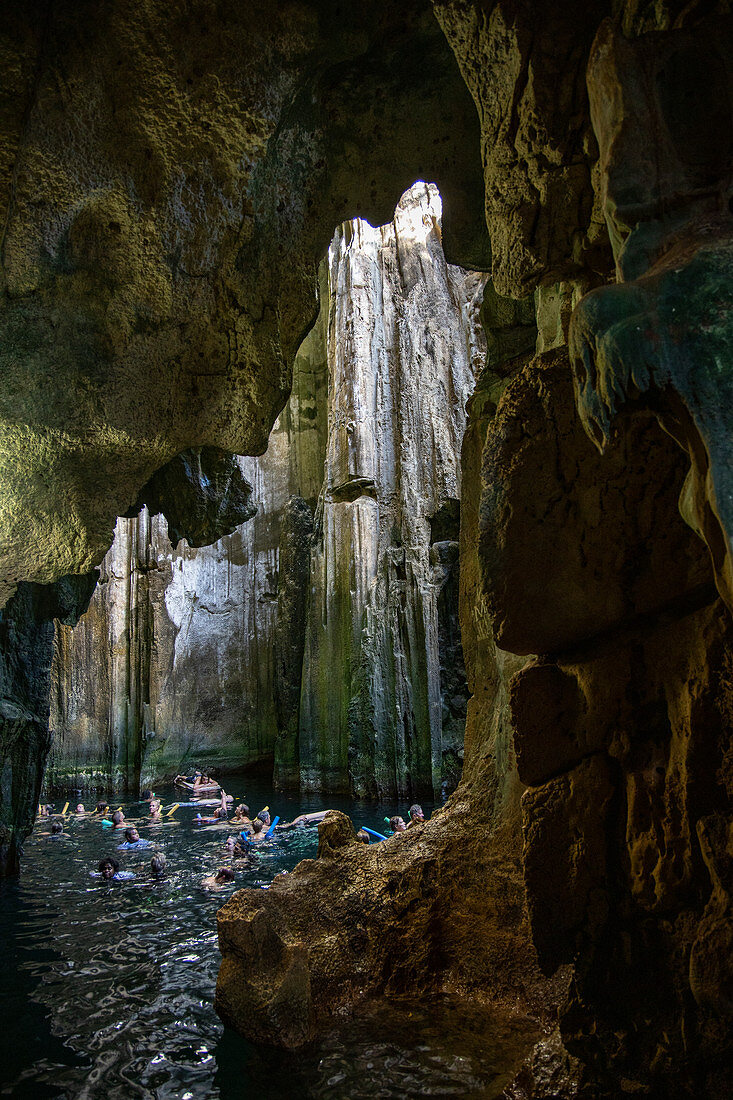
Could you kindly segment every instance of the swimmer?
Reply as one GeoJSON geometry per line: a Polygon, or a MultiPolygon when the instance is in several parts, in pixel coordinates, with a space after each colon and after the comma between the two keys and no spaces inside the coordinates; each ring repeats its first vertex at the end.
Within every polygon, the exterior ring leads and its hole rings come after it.
{"type": "Polygon", "coordinates": [[[253,821],[252,826],[253,832],[249,839],[251,843],[260,843],[266,840],[266,829],[264,824],[259,816],[253,821]]]}
{"type": "Polygon", "coordinates": [[[415,804],[409,808],[409,816],[410,820],[407,826],[407,828],[424,823],[425,819],[421,805],[415,804]]]}
{"type": "Polygon", "coordinates": [[[48,804],[44,804],[39,807],[39,816],[44,817],[49,817],[53,811],[53,806],[48,804]]]}
{"type": "Polygon", "coordinates": [[[133,872],[119,870],[119,863],[111,857],[107,857],[99,861],[97,873],[92,872],[92,877],[100,877],[106,880],[122,881],[131,879],[135,877],[133,872]]]}
{"type": "Polygon", "coordinates": [[[267,828],[271,825],[271,818],[268,809],[262,809],[257,815],[257,819],[267,828]]]}
{"type": "Polygon", "coordinates": [[[61,839],[63,836],[63,826],[61,822],[53,822],[51,825],[51,839],[61,839]]]}
{"type": "Polygon", "coordinates": [[[390,818],[388,824],[393,834],[407,830],[407,826],[402,817],[398,815],[390,818]]]}
{"type": "Polygon", "coordinates": [[[76,807],[76,814],[81,815],[85,814],[86,813],[85,808],[83,803],[79,803],[76,807]]]}
{"type": "Polygon", "coordinates": [[[235,874],[231,869],[223,867],[215,874],[208,876],[201,881],[201,886],[206,889],[213,891],[218,891],[235,880],[235,874]]]}
{"type": "Polygon", "coordinates": [[[127,827],[124,832],[125,840],[123,844],[119,845],[117,850],[124,850],[133,848],[137,849],[151,847],[151,842],[146,839],[140,838],[138,830],[134,827],[127,827]]]}
{"type": "Polygon", "coordinates": [[[153,819],[159,819],[161,816],[161,802],[154,795],[149,802],[150,817],[153,819]]]}
{"type": "Polygon", "coordinates": [[[202,816],[199,812],[193,820],[197,824],[219,824],[228,827],[229,823],[227,819],[228,818],[227,797],[222,789],[221,795],[220,806],[216,808],[211,816],[202,816]]]}
{"type": "Polygon", "coordinates": [[[159,876],[165,873],[166,866],[166,861],[165,856],[161,853],[155,853],[151,859],[151,870],[154,875],[159,876]]]}
{"type": "Polygon", "coordinates": [[[127,822],[125,821],[124,814],[121,810],[116,810],[112,816],[112,823],[115,830],[127,828],[127,822]]]}
{"type": "Polygon", "coordinates": [[[356,833],[356,838],[360,841],[365,844],[370,844],[370,838],[368,833],[361,827],[356,833]]]}
{"type": "Polygon", "coordinates": [[[155,797],[153,792],[148,789],[142,791],[141,796],[141,801],[145,802],[149,802],[155,797]]]}
{"type": "Polygon", "coordinates": [[[251,824],[250,811],[249,807],[246,804],[242,803],[236,807],[232,820],[239,824],[251,824]]]}
{"type": "MultiPolygon", "coordinates": [[[[309,826],[320,823],[331,810],[324,810],[310,813],[301,814],[290,822],[277,826],[276,829],[288,829],[300,826],[309,826]]],[[[269,813],[268,816],[268,823],[269,825],[269,813]]]]}
{"type": "Polygon", "coordinates": [[[102,815],[103,816],[108,812],[109,808],[108,803],[104,801],[98,801],[94,812],[102,815]]]}

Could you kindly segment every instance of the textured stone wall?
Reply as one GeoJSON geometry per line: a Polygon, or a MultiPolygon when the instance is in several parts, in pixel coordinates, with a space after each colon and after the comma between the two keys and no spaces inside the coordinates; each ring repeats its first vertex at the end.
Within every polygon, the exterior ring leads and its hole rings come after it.
{"type": "MultiPolygon", "coordinates": [[[[442,782],[455,786],[462,764],[467,689],[458,620],[459,459],[468,399],[486,350],[478,314],[484,278],[447,265],[441,245],[441,202],[435,187],[418,184],[399,203],[392,223],[376,230],[360,220],[346,224],[335,237],[322,278],[322,313],[295,360],[293,395],[274,428],[265,456],[236,460],[257,504],[256,514],[212,546],[195,549],[196,532],[172,546],[165,519],[144,509],[136,518],[121,519],[90,610],[74,632],[59,627],[54,676],[52,727],[56,735],[49,777],[134,785],[183,769],[188,758],[213,766],[238,767],[275,757],[275,779],[279,785],[407,796],[439,793],[442,782]]],[[[171,507],[171,489],[160,475],[143,495],[152,508],[171,507]]]]}
{"type": "MultiPolygon", "coordinates": [[[[119,518],[114,542],[101,567],[99,584],[87,613],[74,630],[58,625],[53,673],[51,727],[55,734],[49,769],[49,782],[137,787],[163,775],[175,775],[191,759],[215,767],[237,767],[272,758],[277,727],[274,637],[278,615],[278,582],[281,520],[292,494],[306,493],[313,508],[322,475],[325,401],[325,367],[321,329],[318,324],[302,346],[294,368],[294,393],[273,431],[264,458],[237,457],[237,473],[247,486],[247,520],[213,544],[196,548],[196,530],[173,528],[185,541],[170,542],[168,521],[144,508],[135,518],[119,518]]],[[[142,495],[171,512],[171,491],[142,495]]],[[[214,479],[208,468],[205,483],[214,479]]]]}
{"type": "Polygon", "coordinates": [[[301,706],[300,746],[301,782],[306,788],[353,790],[355,794],[410,797],[439,791],[445,770],[454,775],[462,750],[466,694],[457,618],[459,459],[466,418],[465,407],[485,355],[485,343],[477,321],[484,277],[447,265],[441,244],[440,201],[436,188],[414,187],[398,205],[393,222],[376,230],[363,222],[346,224],[337,234],[329,252],[329,422],[324,485],[316,516],[301,706]]]}

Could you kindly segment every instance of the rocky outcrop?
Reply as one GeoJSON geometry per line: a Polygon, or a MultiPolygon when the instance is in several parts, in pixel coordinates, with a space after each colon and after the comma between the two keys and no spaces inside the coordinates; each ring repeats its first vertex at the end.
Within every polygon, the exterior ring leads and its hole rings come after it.
{"type": "Polygon", "coordinates": [[[86,608],[97,580],[95,572],[87,576],[64,578],[50,586],[22,583],[0,615],[0,877],[18,873],[24,839],[30,834],[41,792],[45,763],[50,744],[49,721],[50,672],[53,653],[55,620],[72,626],[86,608]]]}

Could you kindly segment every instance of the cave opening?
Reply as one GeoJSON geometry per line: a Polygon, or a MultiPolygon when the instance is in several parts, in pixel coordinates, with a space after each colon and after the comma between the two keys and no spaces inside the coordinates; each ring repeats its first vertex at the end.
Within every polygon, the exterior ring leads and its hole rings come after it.
{"type": "MultiPolygon", "coordinates": [[[[391,223],[377,228],[357,219],[338,228],[319,273],[320,312],[294,360],[292,393],[260,458],[236,457],[216,520],[240,522],[210,546],[190,518],[196,507],[167,467],[140,496],[141,510],[120,518],[89,609],[74,628],[58,625],[52,673],[52,748],[47,774],[48,791],[138,792],[184,772],[192,760],[221,777],[243,771],[271,772],[277,788],[382,799],[443,800],[460,781],[468,693],[459,622],[460,458],[468,403],[487,354],[479,316],[485,276],[447,264],[442,247],[440,194],[435,186],[418,182],[402,196],[391,223]],[[172,498],[185,521],[168,514],[172,498]]],[[[182,456],[186,484],[209,488],[212,459],[182,456]]]]}

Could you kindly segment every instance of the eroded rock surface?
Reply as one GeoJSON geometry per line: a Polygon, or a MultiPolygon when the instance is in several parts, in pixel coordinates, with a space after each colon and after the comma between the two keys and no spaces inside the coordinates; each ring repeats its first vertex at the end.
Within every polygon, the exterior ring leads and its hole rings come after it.
{"type": "Polygon", "coordinates": [[[440,198],[435,187],[418,184],[400,201],[391,224],[375,229],[358,220],[343,226],[335,239],[322,280],[322,313],[295,360],[293,395],[274,428],[265,456],[235,459],[209,448],[180,456],[152,478],[137,501],[167,517],[122,519],[90,613],[74,634],[61,631],[56,662],[53,725],[57,736],[51,778],[129,784],[182,770],[189,755],[212,766],[241,767],[273,756],[276,785],[415,797],[455,786],[461,770],[467,695],[458,613],[459,460],[468,400],[485,347],[478,316],[484,277],[446,264],[442,247],[440,198]],[[204,550],[194,547],[237,524],[237,530],[204,550]]]}

